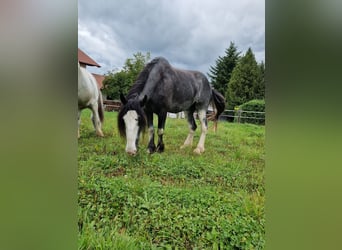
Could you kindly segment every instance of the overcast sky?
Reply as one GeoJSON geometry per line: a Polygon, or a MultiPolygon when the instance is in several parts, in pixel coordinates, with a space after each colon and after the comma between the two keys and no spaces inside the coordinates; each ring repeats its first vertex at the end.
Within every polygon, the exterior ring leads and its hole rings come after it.
{"type": "Polygon", "coordinates": [[[215,64],[217,58],[224,55],[225,49],[229,47],[230,41],[234,42],[238,49],[243,55],[250,46],[258,62],[265,61],[265,9],[264,0],[115,0],[111,1],[93,0],[80,0],[78,4],[78,46],[103,67],[99,68],[88,67],[89,71],[100,74],[104,74],[111,70],[121,68],[127,58],[131,58],[135,52],[151,52],[151,58],[162,56],[175,66],[181,68],[198,70],[208,74],[210,66],[215,64]]]}

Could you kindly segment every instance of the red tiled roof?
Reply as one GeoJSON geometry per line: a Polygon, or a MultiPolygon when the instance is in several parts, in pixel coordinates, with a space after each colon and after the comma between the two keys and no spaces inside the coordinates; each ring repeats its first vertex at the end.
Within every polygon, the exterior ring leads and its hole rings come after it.
{"type": "Polygon", "coordinates": [[[102,67],[97,63],[85,53],[80,49],[78,47],[78,61],[81,63],[91,66],[102,67]]]}
{"type": "Polygon", "coordinates": [[[105,78],[105,76],[93,73],[92,74],[95,78],[97,82],[98,88],[101,89],[103,88],[103,83],[102,83],[105,78]]]}

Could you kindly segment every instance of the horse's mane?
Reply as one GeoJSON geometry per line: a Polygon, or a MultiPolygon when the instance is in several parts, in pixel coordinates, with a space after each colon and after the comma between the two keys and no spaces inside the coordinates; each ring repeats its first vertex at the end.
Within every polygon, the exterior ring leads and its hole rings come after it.
{"type": "Polygon", "coordinates": [[[127,99],[129,99],[133,98],[137,96],[142,92],[144,88],[150,73],[153,67],[162,59],[167,60],[158,56],[157,58],[155,58],[144,67],[144,68],[139,74],[134,84],[129,91],[127,95],[127,99]]]}

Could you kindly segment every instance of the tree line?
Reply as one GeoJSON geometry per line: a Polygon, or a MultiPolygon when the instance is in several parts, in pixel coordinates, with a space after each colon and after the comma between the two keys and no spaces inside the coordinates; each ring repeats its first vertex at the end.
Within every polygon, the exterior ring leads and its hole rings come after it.
{"type": "Polygon", "coordinates": [[[105,75],[105,79],[103,81],[103,87],[104,85],[103,91],[107,96],[108,99],[116,100],[120,98],[120,93],[127,94],[130,88],[136,80],[139,74],[143,69],[150,59],[150,53],[148,52],[145,54],[138,52],[133,55],[133,58],[128,58],[125,62],[123,68],[120,70],[113,70],[109,72],[105,75]]]}
{"type": "Polygon", "coordinates": [[[230,42],[230,46],[225,51],[225,56],[219,56],[215,62],[215,65],[210,67],[208,75],[210,77],[212,85],[221,93],[225,95],[228,109],[233,109],[237,106],[239,106],[251,100],[257,99],[261,100],[265,98],[265,66],[264,62],[258,63],[251,48],[250,47],[242,57],[241,53],[233,42],[230,42]]]}
{"type": "MultiPolygon", "coordinates": [[[[239,106],[248,101],[256,99],[261,100],[265,99],[265,66],[264,62],[257,63],[253,52],[250,47],[243,56],[236,46],[233,42],[230,42],[230,46],[225,50],[225,54],[223,56],[219,56],[214,65],[210,66],[208,74],[212,86],[225,96],[228,109],[233,109],[237,106],[239,106]]],[[[104,87],[103,91],[107,96],[108,99],[119,99],[120,92],[126,94],[131,86],[133,85],[138,75],[151,58],[149,52],[145,54],[139,52],[133,55],[133,58],[128,58],[121,70],[114,70],[107,73],[103,82],[104,87]]]]}

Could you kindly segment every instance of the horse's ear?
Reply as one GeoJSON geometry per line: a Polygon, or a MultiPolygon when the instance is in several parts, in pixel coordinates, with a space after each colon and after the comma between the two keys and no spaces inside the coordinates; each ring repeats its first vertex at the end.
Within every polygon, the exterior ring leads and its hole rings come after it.
{"type": "Polygon", "coordinates": [[[125,97],[121,92],[120,95],[120,99],[123,105],[124,103],[124,106],[127,102],[126,98],[125,97]]]}
{"type": "Polygon", "coordinates": [[[146,103],[147,97],[145,94],[144,98],[140,101],[140,106],[143,107],[146,103]]]}

